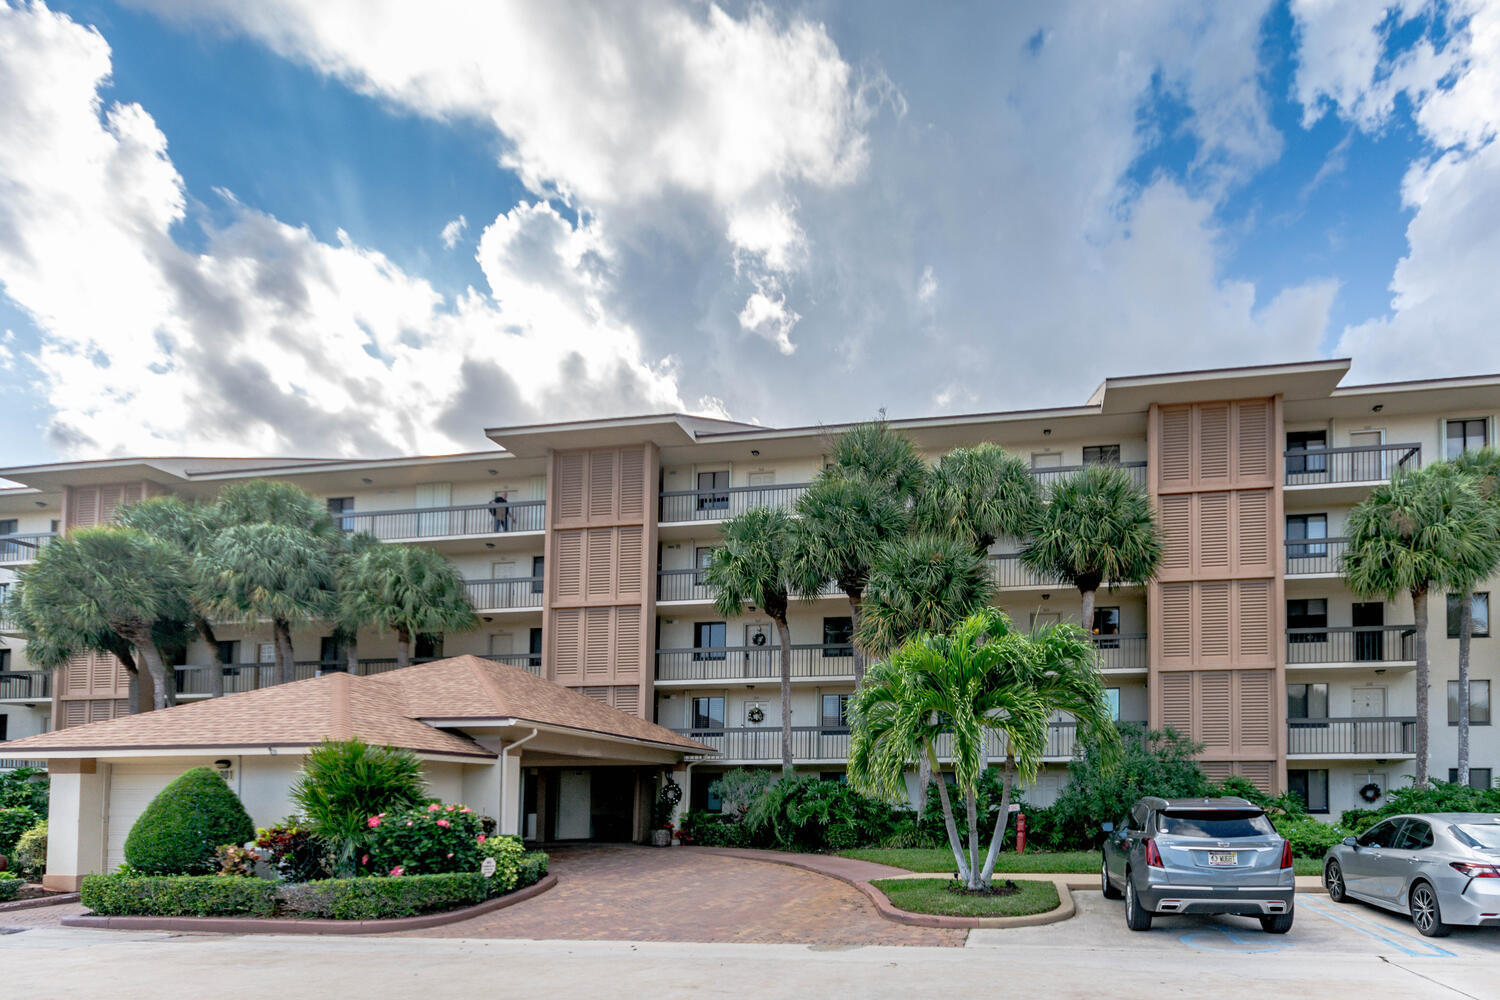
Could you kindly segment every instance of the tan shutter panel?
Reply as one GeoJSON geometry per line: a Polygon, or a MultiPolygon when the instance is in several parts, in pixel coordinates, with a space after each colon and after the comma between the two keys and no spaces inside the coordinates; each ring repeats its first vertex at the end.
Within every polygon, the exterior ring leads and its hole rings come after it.
{"type": "Polygon", "coordinates": [[[640,677],[641,659],[641,620],[637,608],[631,607],[617,608],[615,644],[615,676],[620,679],[631,679],[640,677]]]}
{"type": "Polygon", "coordinates": [[[1240,479],[1248,480],[1269,478],[1272,473],[1272,456],[1271,429],[1272,417],[1270,404],[1262,400],[1238,403],[1238,473],[1240,479]]]}
{"type": "Polygon", "coordinates": [[[1239,774],[1248,780],[1263,792],[1269,793],[1273,791],[1272,782],[1272,763],[1268,761],[1240,761],[1238,765],[1239,774]]]}
{"type": "Polygon", "coordinates": [[[127,505],[139,502],[143,497],[143,487],[139,484],[127,484],[123,489],[122,502],[127,505]]]}
{"type": "Polygon", "coordinates": [[[1164,584],[1161,588],[1162,620],[1162,651],[1164,659],[1169,659],[1184,663],[1191,662],[1192,652],[1192,583],[1164,584]]]}
{"type": "Polygon", "coordinates": [[[1161,410],[1161,429],[1162,433],[1159,480],[1162,485],[1185,485],[1191,481],[1191,407],[1169,407],[1161,410]]]}
{"type": "Polygon", "coordinates": [[[610,702],[611,689],[606,686],[590,686],[581,688],[582,692],[587,696],[606,704],[610,702]]]}
{"type": "Polygon", "coordinates": [[[554,652],[553,661],[556,681],[575,681],[581,679],[581,610],[576,608],[562,608],[554,610],[554,652]]]}
{"type": "Polygon", "coordinates": [[[1228,661],[1230,654],[1230,583],[1223,581],[1213,581],[1199,584],[1199,662],[1223,664],[1228,661]]]}
{"type": "Polygon", "coordinates": [[[1199,761],[1199,768],[1210,781],[1220,782],[1232,776],[1234,772],[1234,766],[1232,762],[1224,761],[1199,761]]]}
{"type": "Polygon", "coordinates": [[[1239,683],[1238,740],[1240,751],[1253,750],[1265,751],[1272,748],[1272,722],[1271,673],[1267,671],[1238,671],[1237,678],[1239,683]]]}
{"type": "Polygon", "coordinates": [[[612,669],[611,644],[612,646],[611,623],[614,609],[606,607],[584,608],[584,676],[608,675],[612,669]]]}
{"type": "Polygon", "coordinates": [[[86,527],[97,525],[99,519],[99,488],[74,488],[69,509],[69,521],[71,526],[86,527]]]}
{"type": "Polygon", "coordinates": [[[643,449],[631,448],[622,451],[620,457],[620,482],[619,515],[622,520],[643,520],[649,486],[645,481],[645,454],[643,449]]]}
{"type": "Polygon", "coordinates": [[[1225,404],[1202,405],[1199,409],[1199,481],[1227,480],[1230,474],[1229,455],[1229,406],[1225,404]]]}
{"type": "Polygon", "coordinates": [[[1161,720],[1163,728],[1170,727],[1182,735],[1191,737],[1192,733],[1192,675],[1187,672],[1169,672],[1161,675],[1161,720]]]}
{"type": "Polygon", "coordinates": [[[629,526],[618,529],[618,542],[619,546],[617,592],[621,596],[639,597],[642,592],[643,580],[643,543],[644,529],[639,526],[629,526]]]}
{"type": "Polygon", "coordinates": [[[120,665],[118,660],[113,655],[96,653],[92,655],[91,670],[91,688],[94,693],[112,693],[115,687],[116,675],[120,665]]]}
{"type": "Polygon", "coordinates": [[[549,575],[553,576],[554,593],[559,597],[575,598],[582,595],[583,579],[583,531],[564,531],[555,534],[555,554],[552,566],[548,567],[549,575]]]}
{"type": "Polygon", "coordinates": [[[557,517],[562,521],[575,521],[583,519],[585,506],[585,457],[583,453],[567,453],[557,455],[555,480],[557,517]]]}
{"type": "Polygon", "coordinates": [[[122,501],[123,491],[121,487],[117,485],[100,487],[99,514],[99,523],[112,522],[122,501]]]}
{"type": "Polygon", "coordinates": [[[613,450],[598,450],[590,453],[589,474],[589,503],[588,516],[590,520],[609,520],[613,518],[616,508],[616,488],[615,465],[618,453],[613,450]]]}
{"type": "Polygon", "coordinates": [[[1271,534],[1269,521],[1270,493],[1266,491],[1236,493],[1237,566],[1242,571],[1263,569],[1268,573],[1272,572],[1271,547],[1271,534]]]}
{"type": "Polygon", "coordinates": [[[1159,497],[1159,514],[1163,547],[1161,566],[1163,571],[1188,571],[1191,566],[1191,494],[1172,494],[1159,497]]]}
{"type": "Polygon", "coordinates": [[[1225,752],[1231,749],[1231,689],[1229,672],[1216,671],[1199,673],[1199,702],[1200,724],[1197,739],[1205,745],[1206,750],[1214,752],[1225,752]]]}
{"type": "Polygon", "coordinates": [[[1237,587],[1239,651],[1237,659],[1241,662],[1269,662],[1273,655],[1272,616],[1272,582],[1267,580],[1249,580],[1239,582],[1237,587]]]}
{"type": "Polygon", "coordinates": [[[613,558],[614,530],[609,528],[599,528],[587,530],[587,550],[586,593],[588,597],[609,597],[613,592],[613,558]]]}
{"type": "Polygon", "coordinates": [[[66,691],[70,694],[86,694],[90,689],[92,678],[93,659],[92,654],[83,653],[74,655],[69,661],[66,676],[66,691]]]}
{"type": "Polygon", "coordinates": [[[632,686],[622,686],[613,688],[613,706],[619,710],[634,715],[639,715],[640,697],[639,688],[632,686]]]}
{"type": "Polygon", "coordinates": [[[1215,570],[1226,570],[1230,567],[1229,534],[1229,493],[1208,493],[1198,495],[1198,506],[1199,568],[1204,571],[1215,570]]]}
{"type": "Polygon", "coordinates": [[[64,723],[67,728],[86,724],[88,720],[88,702],[79,700],[66,702],[64,710],[64,723]]]}

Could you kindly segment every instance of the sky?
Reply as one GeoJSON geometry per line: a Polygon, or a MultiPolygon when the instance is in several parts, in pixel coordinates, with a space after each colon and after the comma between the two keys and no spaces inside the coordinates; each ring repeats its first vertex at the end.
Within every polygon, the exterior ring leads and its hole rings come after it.
{"type": "Polygon", "coordinates": [[[149,454],[378,456],[482,449],[487,426],[674,410],[779,426],[1082,403],[1105,376],[1350,356],[1356,382],[1500,372],[1500,1],[1142,0],[911,4],[870,0],[781,4],[652,0],[626,4],[356,0],[0,1],[0,464],[149,454]]]}

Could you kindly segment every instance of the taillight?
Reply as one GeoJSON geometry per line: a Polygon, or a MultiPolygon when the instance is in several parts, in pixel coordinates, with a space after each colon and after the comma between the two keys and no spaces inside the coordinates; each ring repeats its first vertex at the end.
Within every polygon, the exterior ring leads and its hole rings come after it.
{"type": "Polygon", "coordinates": [[[1450,862],[1450,867],[1469,878],[1500,878],[1500,865],[1479,864],[1466,862],[1450,862]]]}
{"type": "Polygon", "coordinates": [[[1292,847],[1289,840],[1284,840],[1280,866],[1281,869],[1291,869],[1294,868],[1292,847]]]}
{"type": "Polygon", "coordinates": [[[1145,846],[1146,860],[1148,867],[1160,868],[1164,867],[1159,851],[1153,839],[1148,838],[1144,842],[1145,846]]]}

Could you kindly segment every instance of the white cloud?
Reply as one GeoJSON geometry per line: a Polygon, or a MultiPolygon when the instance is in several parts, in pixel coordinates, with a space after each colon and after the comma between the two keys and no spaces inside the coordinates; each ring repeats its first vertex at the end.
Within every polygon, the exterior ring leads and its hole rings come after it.
{"type": "Polygon", "coordinates": [[[464,215],[460,214],[457,218],[451,220],[444,225],[440,233],[440,237],[446,249],[451,250],[457,245],[468,224],[464,215]]]}
{"type": "Polygon", "coordinates": [[[931,265],[927,265],[923,270],[919,278],[916,291],[917,299],[920,303],[927,304],[931,303],[938,291],[938,284],[931,265]]]}
{"type": "Polygon", "coordinates": [[[758,288],[749,296],[737,318],[742,329],[762,337],[776,345],[782,355],[791,355],[796,349],[789,336],[791,329],[801,317],[787,307],[785,296],[773,284],[758,288]]]}

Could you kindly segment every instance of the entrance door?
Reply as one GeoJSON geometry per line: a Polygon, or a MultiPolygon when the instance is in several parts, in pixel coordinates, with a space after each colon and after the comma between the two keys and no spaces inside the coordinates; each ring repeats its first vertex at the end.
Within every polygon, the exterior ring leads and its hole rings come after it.
{"type": "Polygon", "coordinates": [[[1384,632],[1383,602],[1355,602],[1352,607],[1352,623],[1355,628],[1354,637],[1354,660],[1361,662],[1374,662],[1382,660],[1384,632]]]}
{"type": "Polygon", "coordinates": [[[1356,451],[1351,453],[1352,469],[1351,481],[1380,481],[1390,478],[1384,450],[1378,447],[1384,443],[1384,430],[1371,430],[1350,433],[1350,445],[1355,448],[1371,448],[1367,451],[1356,451]]]}
{"type": "Polygon", "coordinates": [[[588,770],[563,769],[559,774],[556,816],[554,836],[559,840],[578,840],[589,839],[592,835],[592,772],[588,770]]]}
{"type": "MultiPolygon", "coordinates": [[[[451,483],[428,483],[415,486],[415,506],[419,508],[441,508],[451,506],[451,483]]],[[[427,537],[450,534],[448,512],[443,511],[418,515],[418,537],[427,537]]]]}
{"type": "Polygon", "coordinates": [[[1356,719],[1367,719],[1372,721],[1357,721],[1353,723],[1352,744],[1347,751],[1356,753],[1388,750],[1389,739],[1385,731],[1387,724],[1381,721],[1386,713],[1386,689],[1382,687],[1363,687],[1353,689],[1351,693],[1351,715],[1356,719]]]}

